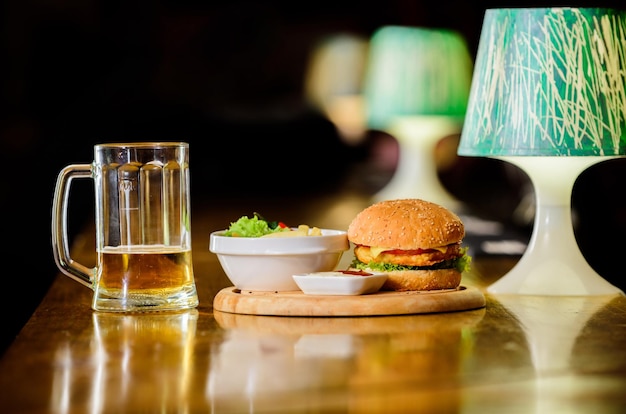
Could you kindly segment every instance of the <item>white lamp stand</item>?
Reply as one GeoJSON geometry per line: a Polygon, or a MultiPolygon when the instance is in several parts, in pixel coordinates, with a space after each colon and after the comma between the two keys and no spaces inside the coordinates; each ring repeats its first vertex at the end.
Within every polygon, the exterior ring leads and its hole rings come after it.
{"type": "Polygon", "coordinates": [[[527,173],[534,187],[536,200],[536,208],[533,232],[526,251],[513,269],[486,289],[491,293],[507,293],[537,295],[590,295],[623,294],[621,290],[611,284],[600,276],[588,263],[582,254],[575,239],[571,217],[571,197],[574,184],[580,173],[590,166],[617,157],[615,156],[500,156],[494,157],[513,164],[527,173]]]}
{"type": "Polygon", "coordinates": [[[439,179],[435,159],[435,151],[437,143],[445,137],[460,132],[461,128],[460,122],[456,118],[447,116],[425,116],[400,116],[391,121],[388,132],[397,139],[399,147],[399,158],[396,171],[387,185],[374,195],[375,200],[380,201],[388,199],[409,198],[418,198],[436,203],[455,211],[460,207],[460,202],[446,190],[439,179]]]}

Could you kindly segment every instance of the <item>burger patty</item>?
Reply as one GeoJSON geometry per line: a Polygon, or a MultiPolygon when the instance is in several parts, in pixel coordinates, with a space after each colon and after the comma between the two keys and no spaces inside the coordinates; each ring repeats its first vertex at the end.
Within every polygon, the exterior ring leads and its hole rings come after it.
{"type": "Polygon", "coordinates": [[[402,250],[398,249],[390,250],[384,250],[376,256],[369,246],[359,245],[355,246],[354,253],[358,260],[364,263],[374,262],[408,266],[431,266],[443,261],[453,259],[462,256],[460,244],[451,244],[438,249],[432,249],[402,250]]]}

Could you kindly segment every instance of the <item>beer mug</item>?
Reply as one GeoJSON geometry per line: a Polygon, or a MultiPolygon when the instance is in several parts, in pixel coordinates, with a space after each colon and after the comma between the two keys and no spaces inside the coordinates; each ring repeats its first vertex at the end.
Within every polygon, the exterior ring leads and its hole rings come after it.
{"type": "Polygon", "coordinates": [[[92,308],[97,311],[131,312],[177,310],[197,307],[198,300],[193,272],[190,223],[189,145],[183,142],[138,142],[101,144],[94,147],[94,161],[90,164],[71,164],[62,169],[58,176],[55,188],[52,215],[52,246],[56,264],[64,274],[93,290],[92,308]],[[72,259],[67,232],[70,187],[74,178],[89,178],[94,180],[97,264],[92,269],[72,259]]]}

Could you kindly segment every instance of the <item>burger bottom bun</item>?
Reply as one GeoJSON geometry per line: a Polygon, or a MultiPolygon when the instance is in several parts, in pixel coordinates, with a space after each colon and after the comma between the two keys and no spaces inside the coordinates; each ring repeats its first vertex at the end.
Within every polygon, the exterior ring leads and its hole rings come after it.
{"type": "Polygon", "coordinates": [[[416,270],[394,271],[386,272],[388,277],[381,289],[391,291],[415,291],[430,290],[453,289],[457,288],[460,284],[462,275],[457,269],[440,269],[438,270],[416,270]]]}

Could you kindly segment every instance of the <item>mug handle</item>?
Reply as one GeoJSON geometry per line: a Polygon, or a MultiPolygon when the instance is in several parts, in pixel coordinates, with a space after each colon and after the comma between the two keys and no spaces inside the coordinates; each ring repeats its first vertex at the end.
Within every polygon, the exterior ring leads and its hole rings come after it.
{"type": "Polygon", "coordinates": [[[52,209],[52,245],[55,261],[59,269],[66,275],[93,290],[94,286],[96,272],[96,268],[90,268],[75,261],[71,258],[67,233],[68,217],[67,218],[69,194],[71,183],[74,178],[92,178],[92,166],[88,164],[74,164],[69,165],[62,169],[57,178],[54,194],[52,209]]]}

